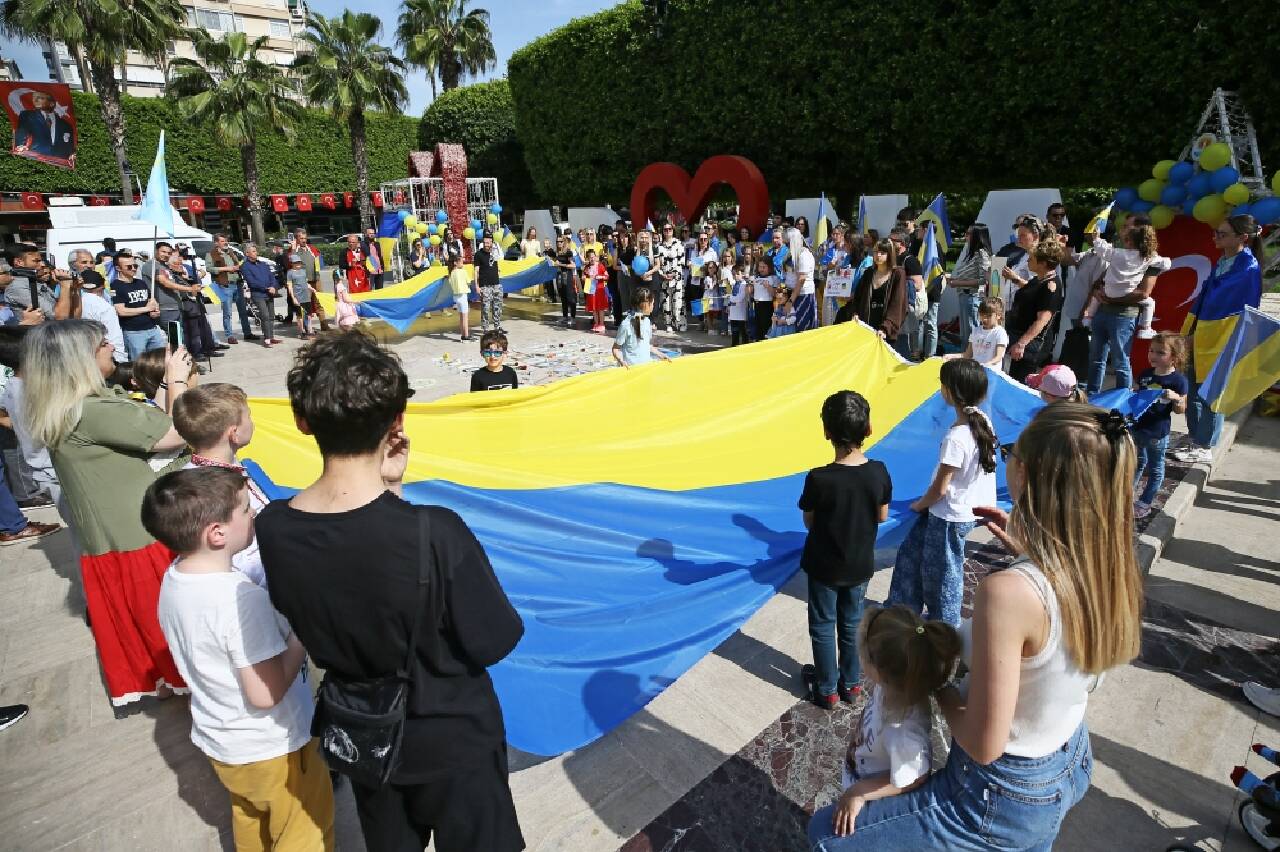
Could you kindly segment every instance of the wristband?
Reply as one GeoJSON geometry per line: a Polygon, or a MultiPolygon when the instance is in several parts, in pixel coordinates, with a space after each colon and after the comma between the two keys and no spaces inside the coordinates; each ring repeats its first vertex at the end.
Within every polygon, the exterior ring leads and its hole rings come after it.
{"type": "MultiPolygon", "coordinates": [[[[188,383],[184,380],[174,380],[171,384],[177,385],[182,384],[180,385],[185,385],[188,383]]],[[[168,386],[162,383],[161,387],[166,387],[168,386]]]]}

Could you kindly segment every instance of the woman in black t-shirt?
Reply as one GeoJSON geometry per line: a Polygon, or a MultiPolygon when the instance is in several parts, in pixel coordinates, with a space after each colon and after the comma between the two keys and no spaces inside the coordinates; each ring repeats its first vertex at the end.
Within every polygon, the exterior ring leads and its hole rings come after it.
{"type": "Polygon", "coordinates": [[[1010,340],[1009,355],[1011,360],[1009,375],[1017,381],[1024,381],[1027,376],[1037,371],[1051,360],[1057,336],[1058,322],[1062,304],[1062,289],[1057,278],[1057,270],[1061,262],[1064,250],[1055,237],[1039,241],[1029,253],[1028,267],[1033,276],[1016,293],[1006,321],[1006,329],[1010,340]]]}
{"type": "Polygon", "coordinates": [[[857,282],[853,297],[850,302],[858,319],[870,326],[892,346],[896,340],[905,317],[906,303],[906,275],[904,269],[897,265],[897,246],[889,238],[878,241],[873,250],[873,264],[863,271],[857,282]]]}

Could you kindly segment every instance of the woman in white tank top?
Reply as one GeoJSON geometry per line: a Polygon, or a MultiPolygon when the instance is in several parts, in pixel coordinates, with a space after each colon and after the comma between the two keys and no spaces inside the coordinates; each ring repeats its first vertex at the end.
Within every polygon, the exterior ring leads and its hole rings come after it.
{"type": "Polygon", "coordinates": [[[962,624],[967,680],[936,693],[953,737],[947,766],[914,791],[866,802],[859,809],[853,834],[835,835],[829,806],[817,812],[808,826],[813,850],[1050,849],[1067,811],[1085,795],[1093,761],[1084,717],[1089,694],[1105,670],[1132,660],[1139,652],[1141,580],[1132,545],[1132,477],[1136,452],[1122,416],[1088,405],[1065,402],[1044,408],[1024,431],[1006,459],[1007,482],[1014,505],[1010,516],[996,509],[980,510],[1005,546],[1022,557],[1012,567],[984,578],[975,594],[972,620],[962,624]]]}

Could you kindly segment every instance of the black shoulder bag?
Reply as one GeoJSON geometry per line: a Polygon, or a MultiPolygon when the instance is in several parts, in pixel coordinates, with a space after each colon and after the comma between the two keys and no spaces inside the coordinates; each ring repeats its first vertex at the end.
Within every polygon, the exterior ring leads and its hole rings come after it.
{"type": "Polygon", "coordinates": [[[425,608],[430,554],[429,522],[426,509],[419,511],[420,550],[416,602],[404,662],[394,676],[367,680],[348,680],[328,671],[319,689],[312,733],[320,738],[320,745],[330,767],[365,787],[376,788],[384,785],[398,765],[410,691],[418,629],[425,608]]]}

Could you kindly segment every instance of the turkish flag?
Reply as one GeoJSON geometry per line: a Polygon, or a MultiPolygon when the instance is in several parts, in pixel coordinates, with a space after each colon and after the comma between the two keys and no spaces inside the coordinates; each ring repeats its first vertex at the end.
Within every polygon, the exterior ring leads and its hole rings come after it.
{"type": "Polygon", "coordinates": [[[232,201],[230,197],[218,197],[216,201],[216,207],[219,212],[230,212],[232,209],[232,201]]]}
{"type": "Polygon", "coordinates": [[[330,210],[334,210],[336,206],[336,199],[334,193],[323,193],[320,197],[320,201],[321,205],[330,210]]]}
{"type": "Polygon", "coordinates": [[[46,207],[43,197],[40,193],[30,192],[22,193],[22,202],[24,209],[31,210],[42,210],[46,207]]]}
{"type": "Polygon", "coordinates": [[[286,212],[288,209],[288,201],[285,195],[279,194],[275,194],[270,196],[271,203],[273,211],[280,213],[286,212]]]}
{"type": "Polygon", "coordinates": [[[187,203],[187,209],[194,214],[204,214],[206,207],[205,200],[200,196],[193,196],[188,198],[187,203]]]}
{"type": "Polygon", "coordinates": [[[396,190],[393,195],[394,203],[400,205],[404,203],[404,193],[400,190],[396,190]]]}
{"type": "Polygon", "coordinates": [[[312,209],[312,197],[308,194],[303,194],[295,196],[295,203],[297,211],[306,212],[310,212],[312,209]]]}
{"type": "Polygon", "coordinates": [[[103,196],[94,196],[89,199],[89,206],[108,206],[110,203],[110,199],[103,196]]]}
{"type": "Polygon", "coordinates": [[[372,206],[375,208],[383,208],[383,200],[380,191],[371,193],[372,206]]]}
{"type": "Polygon", "coordinates": [[[354,197],[354,193],[350,192],[343,192],[343,203],[345,208],[351,208],[355,205],[354,197]]]}

